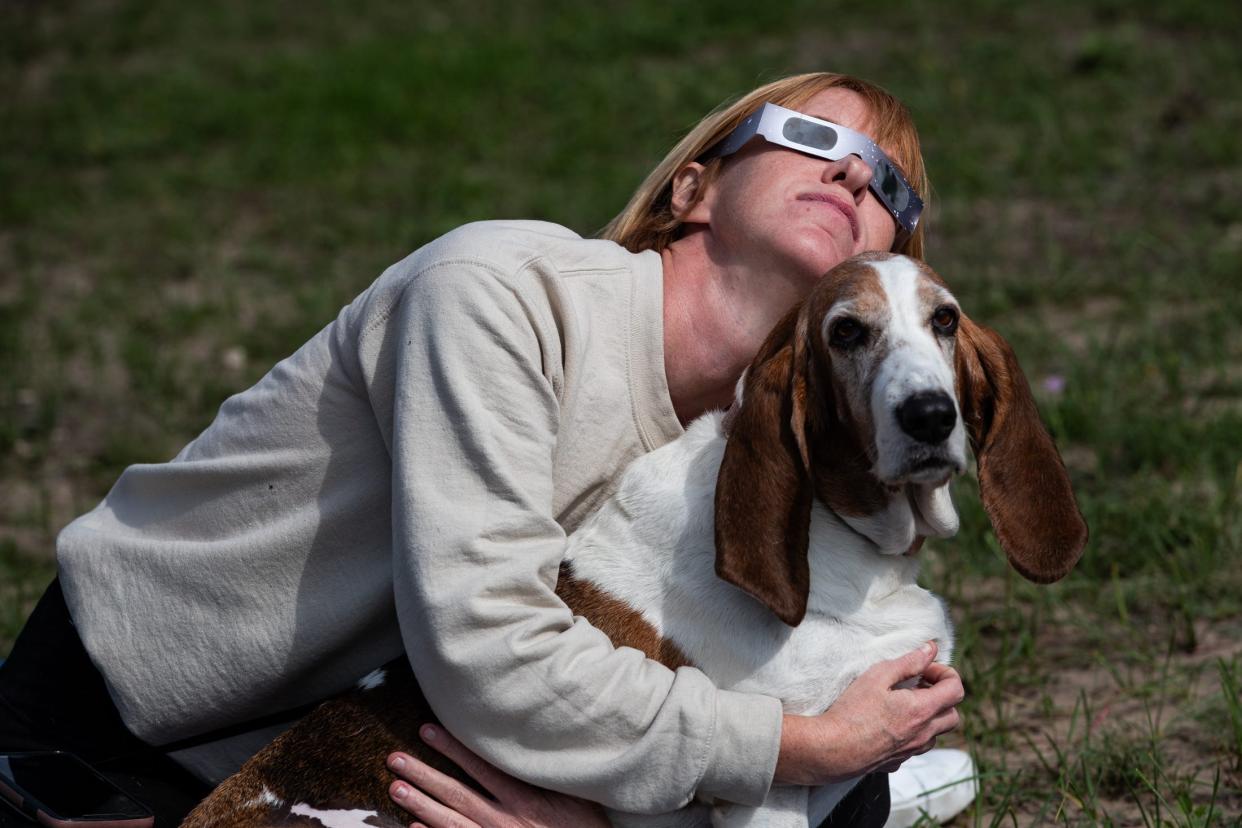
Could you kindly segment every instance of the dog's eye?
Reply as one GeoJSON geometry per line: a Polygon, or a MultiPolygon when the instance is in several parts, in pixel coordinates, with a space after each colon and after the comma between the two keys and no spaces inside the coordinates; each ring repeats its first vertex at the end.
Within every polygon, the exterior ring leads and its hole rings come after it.
{"type": "Polygon", "coordinates": [[[942,306],[935,311],[932,318],[932,324],[938,333],[946,336],[950,336],[954,334],[958,326],[959,316],[955,308],[948,306],[942,306]]]}
{"type": "Polygon", "coordinates": [[[849,318],[844,318],[835,322],[830,329],[830,345],[843,348],[851,347],[860,344],[864,339],[866,332],[866,328],[856,320],[849,318]]]}

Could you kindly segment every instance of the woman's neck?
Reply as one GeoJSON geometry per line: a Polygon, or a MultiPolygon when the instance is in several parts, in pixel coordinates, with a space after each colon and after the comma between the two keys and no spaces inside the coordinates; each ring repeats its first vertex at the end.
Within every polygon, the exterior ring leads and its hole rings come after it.
{"type": "Polygon", "coordinates": [[[771,329],[789,307],[777,307],[768,296],[765,302],[750,294],[759,284],[758,279],[739,266],[731,266],[707,249],[707,233],[689,233],[662,251],[664,308],[664,360],[668,385],[675,411],[683,425],[709,410],[725,408],[733,401],[736,384],[771,329]]]}

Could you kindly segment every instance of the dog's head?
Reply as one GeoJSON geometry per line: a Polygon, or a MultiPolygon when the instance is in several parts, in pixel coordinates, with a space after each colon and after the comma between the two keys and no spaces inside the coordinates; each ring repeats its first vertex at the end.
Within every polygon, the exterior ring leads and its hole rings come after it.
{"type": "Polygon", "coordinates": [[[826,275],[807,298],[774,328],[739,384],[738,397],[727,418],[728,440],[716,487],[717,575],[754,595],[788,624],[797,625],[805,614],[810,580],[807,550],[812,498],[817,498],[888,553],[905,552],[921,535],[953,535],[958,522],[947,494],[946,481],[966,468],[965,444],[968,438],[976,456],[983,505],[1012,566],[1032,582],[1053,582],[1068,573],[1080,556],[1088,534],[1058,452],[1044,427],[1011,347],[996,333],[969,320],[943,281],[926,264],[893,254],[865,254],[844,262],[826,275]]]}

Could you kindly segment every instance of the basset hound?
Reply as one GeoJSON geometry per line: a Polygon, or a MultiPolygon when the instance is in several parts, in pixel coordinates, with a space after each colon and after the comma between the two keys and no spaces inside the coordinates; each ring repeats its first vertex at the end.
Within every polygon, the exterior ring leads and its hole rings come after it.
{"type": "MultiPolygon", "coordinates": [[[[952,653],[952,627],[942,601],[916,584],[918,548],[924,537],[949,537],[959,529],[947,482],[967,469],[966,443],[974,450],[983,505],[1012,567],[1032,581],[1046,584],[1067,575],[1079,558],[1088,536],[1061,459],[1043,424],[1013,351],[999,335],[967,318],[944,282],[926,264],[894,254],[863,254],[837,266],[773,329],[740,382],[733,407],[694,420],[681,438],[636,460],[623,471],[614,495],[571,536],[557,591],[569,606],[621,645],[635,647],[672,668],[692,664],[723,688],[775,695],[789,713],[812,715],[824,711],[854,678],[876,662],[903,654],[934,638],[946,664],[952,653]]],[[[278,825],[406,825],[411,819],[388,799],[387,753],[420,748],[417,726],[432,718],[403,659],[316,710],[247,762],[185,820],[190,828],[278,825]]],[[[851,789],[846,782],[824,788],[775,787],[759,808],[702,802],[661,817],[611,813],[614,824],[632,826],[746,825],[807,826],[809,807],[822,814],[851,789]]],[[[423,748],[425,760],[447,770],[445,761],[423,748]]]]}

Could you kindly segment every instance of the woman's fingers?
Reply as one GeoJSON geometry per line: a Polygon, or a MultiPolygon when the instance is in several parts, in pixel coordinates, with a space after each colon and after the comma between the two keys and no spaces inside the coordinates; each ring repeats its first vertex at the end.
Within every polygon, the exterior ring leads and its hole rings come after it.
{"type": "Polygon", "coordinates": [[[389,792],[391,798],[406,811],[417,817],[419,821],[412,824],[411,828],[415,825],[422,825],[428,828],[481,828],[479,823],[427,796],[417,789],[402,781],[396,781],[390,785],[389,792]]]}
{"type": "Polygon", "coordinates": [[[389,793],[395,802],[433,828],[477,828],[480,824],[494,823],[495,809],[492,803],[461,782],[439,771],[414,757],[404,753],[393,753],[388,760],[388,766],[400,779],[390,786],[389,793]]]}
{"type": "Polygon", "coordinates": [[[923,672],[923,684],[926,689],[936,689],[944,693],[949,702],[955,705],[960,703],[964,697],[964,686],[959,673],[953,667],[937,662],[932,662],[923,672]]]}
{"type": "Polygon", "coordinates": [[[443,728],[425,724],[420,730],[420,735],[425,743],[431,746],[453,762],[498,799],[504,800],[513,796],[519,784],[510,776],[481,758],[443,728]]]}
{"type": "Polygon", "coordinates": [[[924,673],[924,680],[927,686],[913,689],[917,693],[922,694],[922,700],[942,710],[954,707],[962,702],[964,698],[964,688],[959,674],[953,668],[933,662],[924,673]]]}
{"type": "Polygon", "coordinates": [[[574,797],[537,788],[508,775],[476,755],[441,727],[426,725],[420,730],[421,737],[497,797],[492,800],[404,752],[393,753],[388,758],[388,765],[400,778],[390,786],[389,792],[394,801],[418,819],[410,828],[510,828],[517,825],[526,828],[608,828],[609,822],[600,806],[574,797]]]}
{"type": "Polygon", "coordinates": [[[932,719],[928,727],[932,739],[940,735],[956,729],[960,724],[961,720],[960,715],[956,708],[948,708],[932,719]]]}
{"type": "Polygon", "coordinates": [[[883,661],[871,666],[864,674],[874,676],[889,688],[906,681],[922,676],[935,657],[938,648],[934,641],[928,641],[920,648],[893,659],[883,661]]]}

